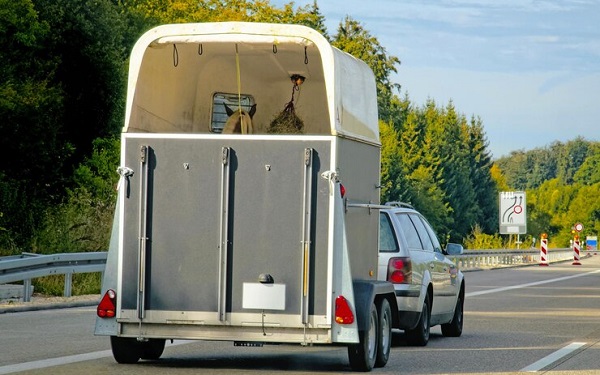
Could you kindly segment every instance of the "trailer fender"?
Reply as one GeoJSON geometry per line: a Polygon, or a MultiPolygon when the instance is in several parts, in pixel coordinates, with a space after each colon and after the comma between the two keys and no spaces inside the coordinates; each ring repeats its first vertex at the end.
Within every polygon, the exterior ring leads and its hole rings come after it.
{"type": "Polygon", "coordinates": [[[396,317],[398,309],[395,297],[395,292],[392,284],[384,281],[360,280],[354,280],[353,283],[355,302],[358,331],[364,331],[368,329],[367,325],[369,321],[370,308],[373,303],[377,304],[380,299],[386,298],[390,304],[392,312],[394,318],[393,321],[397,321],[396,317]]]}

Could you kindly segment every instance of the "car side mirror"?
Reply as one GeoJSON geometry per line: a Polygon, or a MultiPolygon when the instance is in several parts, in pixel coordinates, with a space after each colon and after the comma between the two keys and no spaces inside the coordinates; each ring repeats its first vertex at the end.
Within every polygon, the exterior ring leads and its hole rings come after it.
{"type": "Polygon", "coordinates": [[[463,251],[464,249],[462,245],[454,243],[448,243],[445,250],[448,255],[459,255],[463,254],[463,251]]]}

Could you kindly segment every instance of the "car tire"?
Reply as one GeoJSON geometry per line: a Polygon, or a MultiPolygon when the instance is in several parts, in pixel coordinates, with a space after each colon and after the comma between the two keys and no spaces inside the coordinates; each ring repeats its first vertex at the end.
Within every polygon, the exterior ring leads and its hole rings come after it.
{"type": "Polygon", "coordinates": [[[460,337],[462,333],[463,327],[464,301],[464,295],[462,291],[461,291],[458,296],[454,313],[452,321],[449,323],[441,325],[442,334],[447,337],[460,337]]]}
{"type": "Polygon", "coordinates": [[[375,363],[375,367],[384,367],[388,362],[391,349],[392,337],[392,311],[388,299],[382,299],[378,306],[379,332],[377,340],[377,354],[375,363]]]}
{"type": "Polygon", "coordinates": [[[426,294],[424,299],[423,306],[419,320],[415,328],[406,330],[407,341],[409,345],[416,346],[423,346],[427,345],[429,339],[430,333],[430,312],[431,314],[429,296],[430,295],[426,294]]]}
{"type": "Polygon", "coordinates": [[[377,356],[377,351],[379,331],[378,327],[379,323],[377,310],[374,304],[372,304],[369,315],[369,320],[367,330],[359,331],[359,343],[350,345],[348,347],[348,355],[351,368],[355,371],[360,371],[364,372],[371,371],[375,364],[377,356]]]}

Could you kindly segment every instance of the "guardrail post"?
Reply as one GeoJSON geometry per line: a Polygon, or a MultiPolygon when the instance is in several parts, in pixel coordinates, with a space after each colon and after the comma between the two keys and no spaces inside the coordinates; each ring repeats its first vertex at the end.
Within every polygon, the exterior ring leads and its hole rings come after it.
{"type": "Polygon", "coordinates": [[[64,291],[64,297],[71,297],[72,291],[72,273],[67,273],[65,274],[64,291]]]}
{"type": "Polygon", "coordinates": [[[23,301],[26,302],[30,302],[31,296],[31,279],[25,279],[23,283],[23,301]]]}

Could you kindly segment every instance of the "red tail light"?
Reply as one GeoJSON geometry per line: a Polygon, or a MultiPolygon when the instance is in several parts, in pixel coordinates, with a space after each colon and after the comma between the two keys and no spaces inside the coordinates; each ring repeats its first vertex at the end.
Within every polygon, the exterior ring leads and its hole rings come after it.
{"type": "Polygon", "coordinates": [[[337,296],[335,303],[335,319],[336,323],[341,324],[352,324],[354,321],[354,316],[348,302],[346,298],[342,296],[337,296]]]}
{"type": "Polygon", "coordinates": [[[341,184],[340,185],[340,189],[341,197],[344,198],[346,193],[346,191],[345,187],[341,184]]]}
{"type": "Polygon", "coordinates": [[[111,318],[116,316],[116,292],[110,288],[105,294],[97,307],[97,316],[101,318],[111,318]]]}
{"type": "Polygon", "coordinates": [[[412,265],[411,261],[409,257],[398,257],[394,258],[391,258],[388,263],[388,267],[387,280],[395,284],[400,284],[404,283],[406,284],[411,283],[412,279],[412,265]]]}

